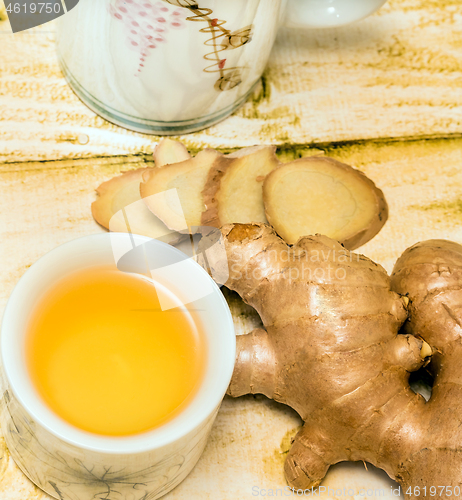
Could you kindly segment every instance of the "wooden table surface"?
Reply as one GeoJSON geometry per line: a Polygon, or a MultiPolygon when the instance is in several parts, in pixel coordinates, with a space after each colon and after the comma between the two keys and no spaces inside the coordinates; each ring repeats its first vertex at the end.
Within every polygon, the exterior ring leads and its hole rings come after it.
{"type": "MultiPolygon", "coordinates": [[[[229,119],[207,130],[180,138],[194,152],[207,145],[225,151],[253,144],[270,143],[278,145],[278,154],[285,160],[321,152],[361,168],[384,191],[390,207],[390,219],[378,236],[359,250],[391,271],[396,258],[410,245],[422,239],[447,238],[462,243],[462,13],[459,0],[390,0],[377,14],[351,27],[312,31],[281,30],[260,87],[248,102],[229,119]]],[[[97,186],[117,173],[145,164],[160,138],[131,132],[108,123],[85,107],[66,85],[56,60],[53,22],[13,36],[0,3],[0,315],[16,282],[33,262],[60,243],[102,230],[91,218],[90,207],[97,186]]],[[[225,399],[205,453],[189,477],[166,498],[173,499],[251,499],[260,488],[275,489],[285,486],[282,467],[291,439],[301,422],[296,413],[261,396],[225,399]]],[[[0,499],[5,500],[49,499],[25,478],[9,456],[0,435],[0,499]]],[[[331,470],[325,484],[342,486],[386,488],[384,497],[391,498],[386,475],[356,465],[338,465],[331,470]]],[[[259,319],[236,299],[231,301],[238,333],[248,332],[259,319]]]]}

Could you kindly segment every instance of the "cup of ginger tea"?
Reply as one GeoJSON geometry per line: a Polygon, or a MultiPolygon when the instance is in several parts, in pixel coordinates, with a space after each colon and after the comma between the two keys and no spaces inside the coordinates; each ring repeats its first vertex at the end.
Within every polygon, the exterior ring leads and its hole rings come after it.
{"type": "Polygon", "coordinates": [[[112,233],[89,236],[65,244],[45,255],[25,273],[11,295],[3,318],[1,340],[2,370],[2,401],[1,424],[10,453],[20,468],[34,483],[56,499],[97,499],[103,490],[108,498],[155,499],[167,493],[186,477],[199,459],[232,374],[235,354],[235,337],[232,319],[224,297],[207,272],[192,259],[167,244],[136,235],[112,233]]]}

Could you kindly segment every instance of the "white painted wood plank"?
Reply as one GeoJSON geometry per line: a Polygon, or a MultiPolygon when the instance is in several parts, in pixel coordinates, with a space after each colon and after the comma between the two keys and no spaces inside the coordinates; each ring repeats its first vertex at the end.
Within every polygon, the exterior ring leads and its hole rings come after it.
{"type": "MultiPolygon", "coordinates": [[[[205,131],[186,136],[184,140],[191,148],[244,146],[256,143],[299,144],[397,137],[442,136],[462,134],[462,94],[459,89],[462,73],[462,16],[458,0],[391,0],[375,15],[355,25],[336,29],[308,31],[281,30],[265,76],[265,92],[260,88],[247,104],[227,120],[205,131]]],[[[11,35],[7,21],[2,21],[0,27],[0,161],[34,160],[152,152],[157,138],[126,131],[99,118],[78,100],[66,84],[59,70],[55,53],[53,23],[22,33],[11,35]]]]}

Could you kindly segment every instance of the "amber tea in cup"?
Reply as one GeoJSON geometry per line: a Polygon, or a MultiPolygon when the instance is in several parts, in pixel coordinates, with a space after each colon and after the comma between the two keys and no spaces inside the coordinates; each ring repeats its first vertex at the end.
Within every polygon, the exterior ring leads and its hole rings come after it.
{"type": "Polygon", "coordinates": [[[141,275],[121,272],[117,268],[101,266],[81,269],[63,277],[47,289],[33,311],[26,336],[26,362],[32,381],[41,397],[50,409],[68,423],[84,431],[105,436],[128,436],[151,430],[175,417],[194,396],[201,382],[206,361],[206,346],[198,318],[168,289],[141,275]],[[170,295],[169,300],[177,300],[178,307],[162,311],[159,299],[161,294],[170,295]]]}

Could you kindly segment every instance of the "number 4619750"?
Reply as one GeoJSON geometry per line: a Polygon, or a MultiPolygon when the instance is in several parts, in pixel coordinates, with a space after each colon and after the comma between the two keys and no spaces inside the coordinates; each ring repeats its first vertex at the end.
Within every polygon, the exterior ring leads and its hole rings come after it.
{"type": "Polygon", "coordinates": [[[420,495],[427,496],[427,490],[430,497],[431,496],[446,497],[455,496],[460,496],[461,490],[459,486],[452,487],[450,486],[431,486],[427,488],[426,486],[421,488],[417,486],[413,487],[409,487],[405,493],[408,497],[414,496],[419,497],[420,495]]]}
{"type": "Polygon", "coordinates": [[[36,3],[13,3],[9,4],[6,10],[9,13],[13,13],[18,14],[23,13],[27,14],[44,13],[50,14],[54,13],[57,14],[61,12],[62,7],[60,3],[43,2],[38,2],[36,3]]]}

